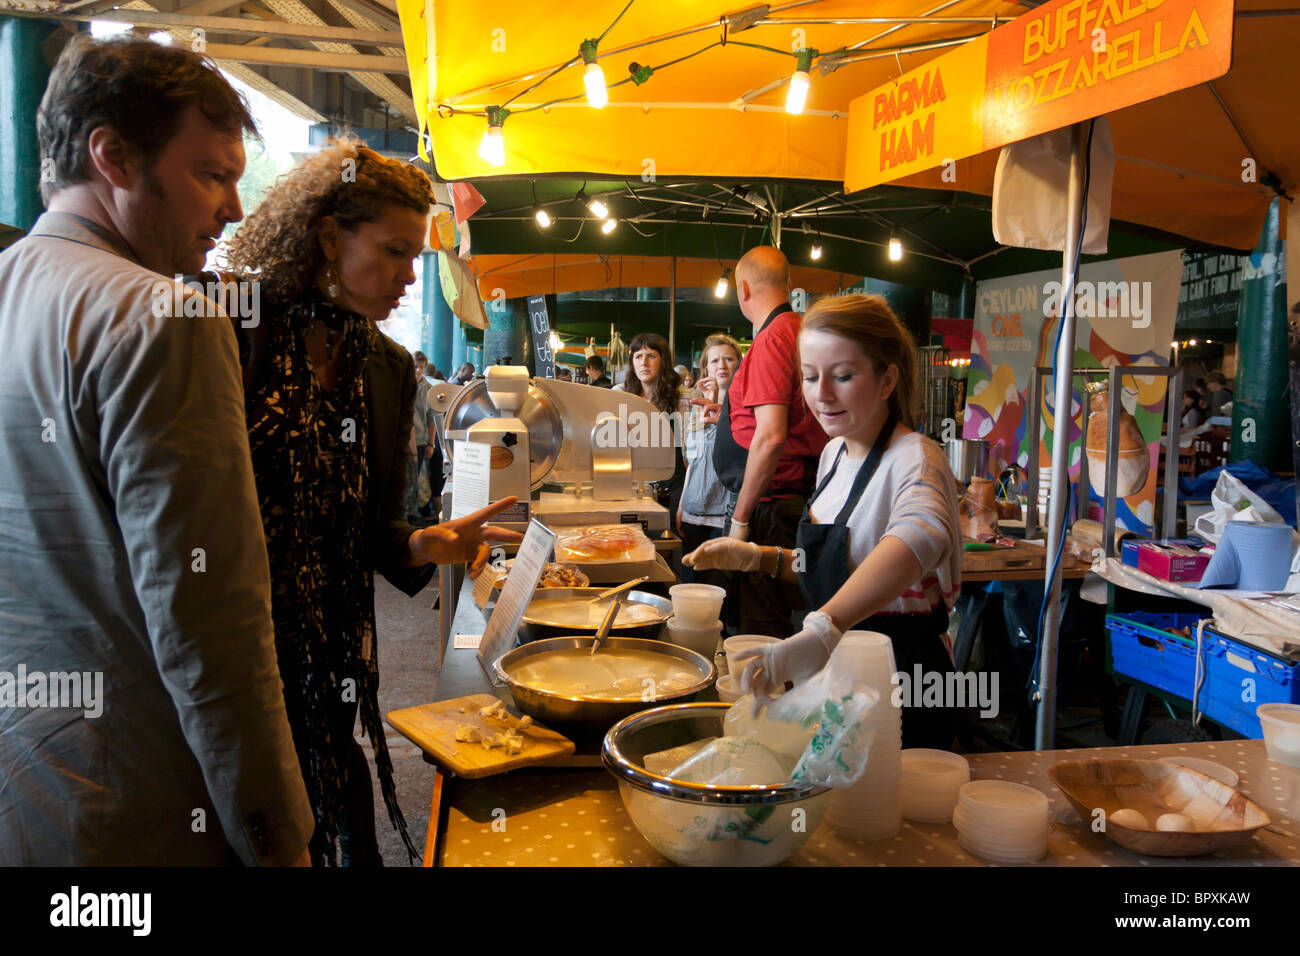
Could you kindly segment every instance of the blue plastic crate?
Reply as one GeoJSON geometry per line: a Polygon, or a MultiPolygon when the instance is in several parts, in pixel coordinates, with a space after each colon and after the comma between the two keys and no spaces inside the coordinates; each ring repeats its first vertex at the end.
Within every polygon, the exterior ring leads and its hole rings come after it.
{"type": "Polygon", "coordinates": [[[1133,611],[1123,614],[1107,614],[1106,626],[1110,636],[1112,671],[1127,676],[1190,701],[1195,683],[1195,640],[1166,632],[1165,628],[1195,628],[1202,615],[1194,613],[1154,613],[1133,611]]]}
{"type": "MultiPolygon", "coordinates": [[[[1262,703],[1300,703],[1300,663],[1287,661],[1220,633],[1206,625],[1202,635],[1203,677],[1197,703],[1204,716],[1249,738],[1260,738],[1263,731],[1255,709],[1262,703]]],[[[1198,621],[1211,614],[1208,610],[1204,613],[1165,614],[1138,612],[1106,615],[1106,625],[1110,635],[1112,671],[1192,702],[1195,687],[1196,641],[1166,632],[1164,628],[1190,628],[1194,634],[1198,621]]]]}
{"type": "Polygon", "coordinates": [[[1202,638],[1202,652],[1205,673],[1198,701],[1199,708],[1207,717],[1250,738],[1262,738],[1262,726],[1255,709],[1262,703],[1300,703],[1300,664],[1287,661],[1234,639],[1212,632],[1207,625],[1202,638]]]}

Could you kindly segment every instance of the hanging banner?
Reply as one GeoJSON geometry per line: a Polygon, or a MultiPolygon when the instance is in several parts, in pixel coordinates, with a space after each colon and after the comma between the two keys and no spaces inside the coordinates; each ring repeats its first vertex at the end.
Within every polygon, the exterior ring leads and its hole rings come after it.
{"type": "Polygon", "coordinates": [[[1054,0],[851,101],[844,190],[851,193],[1133,105],[1223,76],[1231,66],[1234,0],[1054,0]]]}
{"type": "MultiPolygon", "coordinates": [[[[1061,307],[1060,269],[989,280],[978,284],[963,437],[989,441],[989,471],[995,475],[1010,463],[1029,467],[1028,400],[1035,366],[1050,367],[1061,307]]],[[[1079,272],[1074,367],[1107,369],[1113,365],[1168,365],[1169,346],[1177,312],[1182,265],[1181,253],[1177,251],[1084,264],[1079,272]]],[[[1135,376],[1121,379],[1124,408],[1135,418],[1148,458],[1142,485],[1118,501],[1117,520],[1128,530],[1151,533],[1167,386],[1165,377],[1135,376]]],[[[1054,388],[1051,376],[1045,376],[1040,402],[1043,427],[1038,458],[1041,470],[1049,468],[1055,423],[1054,388]]],[[[1081,454],[1083,380],[1076,377],[1072,394],[1069,471],[1077,478],[1081,454]]],[[[1100,513],[1101,497],[1093,492],[1095,507],[1100,513]]]]}

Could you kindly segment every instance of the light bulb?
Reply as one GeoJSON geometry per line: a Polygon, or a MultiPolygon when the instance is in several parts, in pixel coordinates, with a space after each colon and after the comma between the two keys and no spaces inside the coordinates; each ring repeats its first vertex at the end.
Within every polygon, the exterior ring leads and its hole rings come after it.
{"type": "Polygon", "coordinates": [[[491,166],[500,167],[505,164],[505,150],[502,130],[500,126],[489,126],[481,141],[479,149],[479,156],[491,166]]]}
{"type": "Polygon", "coordinates": [[[1198,344],[1196,339],[1190,339],[1188,345],[1194,347],[1198,344]]]}
{"type": "Polygon", "coordinates": [[[617,226],[617,219],[609,218],[602,223],[601,228],[602,233],[607,235],[613,232],[617,226]]]}
{"type": "Polygon", "coordinates": [[[786,111],[791,114],[797,115],[802,113],[805,106],[810,85],[810,73],[805,70],[796,70],[792,75],[789,82],[786,105],[786,111]]]}
{"type": "Polygon", "coordinates": [[[588,202],[587,207],[594,217],[604,220],[608,215],[608,209],[606,205],[598,199],[593,198],[588,202]]]}
{"type": "Polygon", "coordinates": [[[822,254],[822,247],[818,244],[814,244],[810,250],[810,258],[813,260],[817,260],[821,258],[822,254]]]}
{"type": "Polygon", "coordinates": [[[901,241],[895,237],[891,237],[888,246],[888,253],[890,261],[900,261],[903,256],[903,247],[901,241]]]}
{"type": "Polygon", "coordinates": [[[725,272],[718,280],[714,291],[715,297],[721,299],[726,297],[729,285],[727,274],[725,272]]]}
{"type": "Polygon", "coordinates": [[[556,352],[560,351],[562,344],[557,332],[552,330],[550,334],[550,344],[552,352],[556,352]]]}
{"type": "Polygon", "coordinates": [[[535,213],[535,217],[538,225],[543,229],[551,227],[552,222],[552,218],[545,209],[538,207],[535,213]]]}
{"type": "Polygon", "coordinates": [[[608,104],[608,93],[603,69],[598,63],[592,62],[587,64],[584,70],[584,81],[586,88],[588,103],[592,108],[600,109],[608,104]]]}

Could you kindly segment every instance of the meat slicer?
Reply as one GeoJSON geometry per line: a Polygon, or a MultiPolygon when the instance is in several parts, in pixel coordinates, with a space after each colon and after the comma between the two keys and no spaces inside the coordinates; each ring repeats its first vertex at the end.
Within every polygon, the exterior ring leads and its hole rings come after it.
{"type": "Polygon", "coordinates": [[[668,419],[647,400],[623,392],[543,378],[530,378],[524,366],[489,366],[484,379],[465,385],[434,385],[429,392],[429,402],[439,419],[439,433],[446,460],[454,470],[457,441],[477,442],[491,447],[490,501],[515,494],[522,507],[502,515],[496,522],[508,525],[526,524],[531,516],[553,526],[641,522],[648,533],[668,530],[669,512],[657,503],[647,483],[669,479],[675,470],[674,435],[668,419]]]}

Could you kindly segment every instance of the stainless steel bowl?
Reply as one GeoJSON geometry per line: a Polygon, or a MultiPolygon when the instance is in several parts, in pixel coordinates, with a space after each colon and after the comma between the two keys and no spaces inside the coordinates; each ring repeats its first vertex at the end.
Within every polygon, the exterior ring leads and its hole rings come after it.
{"type": "Polygon", "coordinates": [[[524,659],[560,650],[591,648],[594,638],[585,636],[564,636],[524,644],[504,654],[494,663],[497,678],[508,684],[518,708],[546,725],[563,733],[570,727],[603,733],[619,720],[638,711],[668,703],[689,701],[710,686],[716,678],[716,669],[712,661],[686,648],[659,641],[618,637],[608,638],[599,653],[617,649],[646,651],[675,659],[695,668],[700,678],[681,691],[655,694],[645,699],[613,699],[562,695],[543,691],[517,681],[511,674],[512,667],[524,659]]]}
{"type": "Polygon", "coordinates": [[[685,865],[774,865],[794,854],[818,827],[829,805],[829,788],[791,783],[762,786],[718,786],[693,783],[654,773],[643,768],[646,756],[707,738],[724,736],[724,718],[731,704],[684,703],[647,710],[624,718],[607,732],[602,748],[602,763],[619,780],[621,797],[632,821],[651,845],[670,859],[685,865]]]}
{"type": "MultiPolygon", "coordinates": [[[[577,627],[546,618],[546,614],[532,611],[534,601],[573,598],[592,598],[605,591],[607,587],[583,588],[538,588],[525,611],[518,637],[522,643],[563,636],[595,635],[599,622],[589,627],[577,627]]],[[[611,632],[615,637],[657,639],[662,633],[666,622],[673,612],[671,599],[637,590],[628,593],[626,602],[641,603],[655,608],[659,613],[653,621],[615,625],[611,632]]]]}

